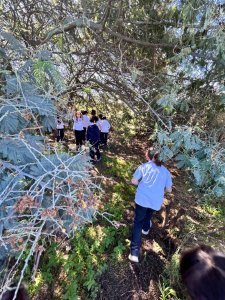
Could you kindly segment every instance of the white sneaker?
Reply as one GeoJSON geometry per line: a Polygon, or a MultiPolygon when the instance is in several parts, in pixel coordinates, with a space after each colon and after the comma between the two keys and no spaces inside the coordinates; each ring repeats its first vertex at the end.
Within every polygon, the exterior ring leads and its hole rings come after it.
{"type": "Polygon", "coordinates": [[[129,255],[128,257],[130,261],[138,263],[139,261],[138,257],[130,254],[129,255]]]}
{"type": "MultiPolygon", "coordinates": [[[[142,228],[142,234],[147,235],[149,234],[150,229],[148,230],[149,231],[144,231],[142,228]]],[[[152,227],[152,221],[150,219],[150,228],[152,227]]]]}

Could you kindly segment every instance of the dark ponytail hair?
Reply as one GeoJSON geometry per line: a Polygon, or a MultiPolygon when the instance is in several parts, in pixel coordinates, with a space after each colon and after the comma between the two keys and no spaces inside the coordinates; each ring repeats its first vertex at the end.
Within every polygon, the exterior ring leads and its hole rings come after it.
{"type": "Polygon", "coordinates": [[[154,158],[154,161],[153,161],[157,166],[161,166],[162,164],[162,162],[159,157],[160,155],[161,154],[157,151],[154,151],[154,149],[150,148],[147,150],[147,155],[149,158],[149,159],[153,160],[154,158]]]}
{"type": "MultiPolygon", "coordinates": [[[[27,292],[26,291],[24,287],[25,286],[21,286],[18,291],[16,296],[16,300],[28,300],[30,299],[27,292]]],[[[14,298],[15,294],[15,290],[10,290],[9,292],[9,290],[5,292],[2,296],[1,300],[12,300],[14,298]]]]}
{"type": "Polygon", "coordinates": [[[180,272],[182,280],[186,287],[190,295],[192,300],[204,299],[211,300],[225,300],[225,255],[218,252],[209,246],[205,245],[201,245],[190,249],[186,250],[181,254],[180,263],[180,272]]]}

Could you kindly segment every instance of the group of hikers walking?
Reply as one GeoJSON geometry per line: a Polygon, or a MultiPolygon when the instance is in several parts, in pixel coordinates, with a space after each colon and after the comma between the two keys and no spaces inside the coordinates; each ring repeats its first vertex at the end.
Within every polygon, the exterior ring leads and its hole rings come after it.
{"type": "MultiPolygon", "coordinates": [[[[76,150],[79,151],[81,150],[83,145],[88,141],[90,144],[90,156],[93,161],[95,157],[98,162],[101,158],[101,156],[99,148],[100,144],[107,146],[109,130],[111,126],[109,122],[106,117],[102,114],[96,115],[96,111],[92,110],[90,118],[88,115],[88,111],[80,111],[76,110],[75,112],[70,111],[66,117],[70,128],[70,125],[74,132],[75,141],[76,145],[76,150]]],[[[57,122],[56,126],[57,130],[57,142],[63,141],[64,137],[64,131],[65,125],[62,118],[57,117],[57,122]]]]}

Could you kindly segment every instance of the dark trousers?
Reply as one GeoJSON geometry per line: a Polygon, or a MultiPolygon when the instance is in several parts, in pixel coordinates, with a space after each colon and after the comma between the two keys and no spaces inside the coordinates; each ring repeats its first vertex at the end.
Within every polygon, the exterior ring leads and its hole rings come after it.
{"type": "Polygon", "coordinates": [[[148,231],[150,227],[150,221],[154,212],[155,211],[150,208],[146,208],[136,204],[135,210],[135,214],[133,227],[131,243],[130,250],[131,248],[131,255],[138,256],[139,254],[141,243],[141,238],[142,228],[144,231],[148,231]]]}
{"type": "Polygon", "coordinates": [[[64,135],[64,129],[57,129],[57,142],[62,141],[63,141],[64,135]]]}
{"type": "Polygon", "coordinates": [[[74,131],[76,143],[77,146],[82,146],[83,142],[82,144],[83,138],[83,130],[76,130],[74,131]]]}
{"type": "Polygon", "coordinates": [[[102,144],[107,145],[108,133],[101,132],[100,135],[100,139],[102,144]]]}
{"type": "Polygon", "coordinates": [[[101,157],[101,156],[99,148],[99,142],[95,143],[93,143],[90,141],[91,146],[90,149],[90,155],[91,159],[94,159],[95,158],[95,154],[96,156],[98,161],[101,157]]]}
{"type": "Polygon", "coordinates": [[[86,140],[86,136],[87,128],[85,126],[83,129],[83,142],[87,141],[86,140]]]}

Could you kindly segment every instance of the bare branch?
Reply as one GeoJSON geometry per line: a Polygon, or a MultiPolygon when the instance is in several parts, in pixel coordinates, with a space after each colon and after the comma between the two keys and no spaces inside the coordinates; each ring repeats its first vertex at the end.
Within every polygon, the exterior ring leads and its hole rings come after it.
{"type": "Polygon", "coordinates": [[[94,31],[103,31],[107,33],[111,36],[116,37],[127,42],[146,47],[152,47],[150,48],[161,47],[170,47],[172,48],[176,45],[164,43],[152,43],[145,41],[134,39],[127,36],[123,35],[108,28],[104,28],[104,24],[94,22],[84,17],[82,18],[77,18],[73,21],[65,25],[58,27],[55,28],[48,32],[47,34],[41,42],[40,40],[40,44],[43,44],[50,40],[53,36],[61,33],[69,31],[75,28],[80,28],[85,27],[89,28],[94,31]]]}

